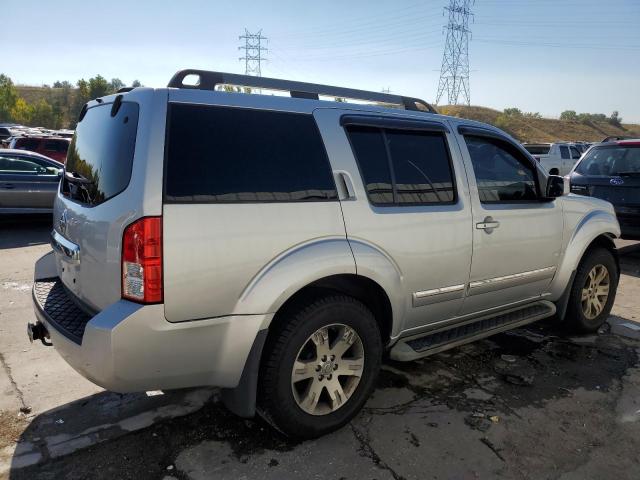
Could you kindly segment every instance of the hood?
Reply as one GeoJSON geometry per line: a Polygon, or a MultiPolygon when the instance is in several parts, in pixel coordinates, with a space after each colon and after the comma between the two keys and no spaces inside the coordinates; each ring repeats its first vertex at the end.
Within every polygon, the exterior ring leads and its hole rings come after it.
{"type": "Polygon", "coordinates": [[[570,191],[577,194],[589,196],[605,200],[615,205],[634,206],[640,206],[640,175],[628,176],[588,176],[579,174],[575,172],[570,176],[570,191]]]}

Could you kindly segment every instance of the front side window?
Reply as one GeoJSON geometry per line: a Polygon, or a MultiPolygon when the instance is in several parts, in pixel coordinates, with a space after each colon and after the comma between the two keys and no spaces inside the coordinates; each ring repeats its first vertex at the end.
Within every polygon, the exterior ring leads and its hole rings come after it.
{"type": "Polygon", "coordinates": [[[337,193],[329,162],[315,121],[311,115],[294,113],[223,107],[214,107],[175,103],[170,106],[168,125],[167,165],[165,171],[165,197],[167,201],[182,202],[232,203],[239,202],[287,202],[337,200],[337,193]]]}
{"type": "Polygon", "coordinates": [[[569,150],[567,146],[560,146],[561,159],[570,159],[570,155],[569,150]]]}
{"type": "Polygon", "coordinates": [[[468,148],[474,171],[480,199],[482,203],[508,203],[534,201],[538,199],[534,169],[518,151],[507,143],[492,139],[483,137],[465,136],[466,143],[468,148]]]}
{"type": "Polygon", "coordinates": [[[36,162],[20,158],[5,156],[0,156],[0,173],[29,173],[33,174],[42,173],[47,170],[36,162]]]}
{"type": "Polygon", "coordinates": [[[420,205],[453,203],[455,199],[453,172],[444,134],[440,132],[421,131],[359,126],[348,126],[347,130],[371,203],[378,205],[420,205]]]}

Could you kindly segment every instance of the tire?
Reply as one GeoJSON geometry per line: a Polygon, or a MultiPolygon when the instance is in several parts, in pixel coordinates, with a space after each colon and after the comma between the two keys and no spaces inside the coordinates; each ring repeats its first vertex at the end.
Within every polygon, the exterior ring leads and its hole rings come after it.
{"type": "Polygon", "coordinates": [[[296,312],[291,312],[279,321],[266,343],[259,377],[258,412],[278,430],[290,437],[301,439],[314,438],[338,429],[350,421],[359,412],[374,388],[380,367],[383,348],[380,331],[373,315],[362,303],[348,296],[332,295],[320,299],[296,312]],[[294,368],[294,363],[305,368],[294,368]],[[333,396],[329,395],[329,389],[334,391],[333,396]]]}
{"type": "Polygon", "coordinates": [[[609,250],[602,248],[596,248],[587,252],[580,263],[572,286],[567,311],[566,324],[571,330],[583,333],[592,333],[597,331],[604,323],[608,317],[614,302],[619,278],[619,272],[615,259],[609,250]],[[608,293],[606,297],[598,295],[598,291],[603,292],[604,290],[598,288],[604,285],[604,282],[594,288],[591,275],[597,280],[601,274],[602,268],[606,269],[608,277],[608,293]],[[589,301],[589,297],[594,298],[601,308],[595,308],[593,303],[589,301]]]}

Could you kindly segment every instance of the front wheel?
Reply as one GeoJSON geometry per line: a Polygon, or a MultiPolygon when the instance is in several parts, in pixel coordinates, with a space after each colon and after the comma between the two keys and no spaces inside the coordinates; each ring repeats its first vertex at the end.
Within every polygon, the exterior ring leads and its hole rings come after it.
{"type": "Polygon", "coordinates": [[[611,252],[603,248],[597,248],[588,252],[582,260],[576,273],[569,300],[566,319],[568,326],[582,333],[591,333],[597,331],[605,322],[610,312],[614,302],[619,278],[618,266],[611,252]]]}
{"type": "Polygon", "coordinates": [[[330,296],[316,301],[300,311],[282,319],[275,327],[267,344],[260,376],[259,411],[269,422],[286,435],[298,438],[313,438],[338,429],[352,419],[361,409],[374,387],[381,361],[382,345],[379,329],[373,314],[360,302],[350,297],[342,296],[330,296]]]}

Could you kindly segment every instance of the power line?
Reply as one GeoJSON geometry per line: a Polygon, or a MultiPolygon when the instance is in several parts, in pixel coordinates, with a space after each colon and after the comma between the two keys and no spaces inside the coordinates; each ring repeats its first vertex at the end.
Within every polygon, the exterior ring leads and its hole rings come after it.
{"type": "Polygon", "coordinates": [[[469,16],[471,15],[470,6],[473,0],[450,0],[450,5],[444,9],[448,14],[448,22],[445,27],[446,33],[446,40],[441,68],[438,88],[435,103],[438,104],[446,90],[449,105],[458,105],[461,94],[466,105],[470,105],[469,64],[468,50],[469,34],[469,16]]]}
{"type": "Polygon", "coordinates": [[[240,36],[239,39],[245,41],[245,45],[237,47],[240,50],[244,50],[244,57],[240,57],[239,60],[245,62],[245,74],[250,75],[261,76],[261,63],[267,59],[262,56],[263,52],[267,52],[267,48],[263,47],[261,42],[268,39],[262,35],[262,30],[260,30],[256,33],[252,34],[245,28],[245,34],[240,36]]]}

